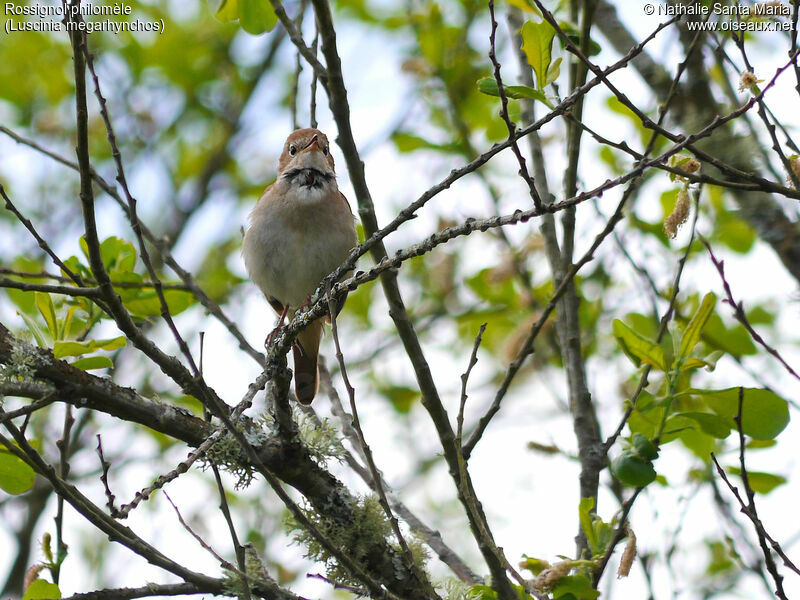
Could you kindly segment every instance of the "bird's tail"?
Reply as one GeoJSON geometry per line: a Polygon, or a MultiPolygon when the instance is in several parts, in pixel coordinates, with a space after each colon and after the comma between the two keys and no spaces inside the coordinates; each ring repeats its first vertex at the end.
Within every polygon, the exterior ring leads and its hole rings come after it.
{"type": "Polygon", "coordinates": [[[300,343],[293,346],[295,391],[297,399],[303,405],[310,405],[316,394],[318,387],[318,369],[317,365],[318,351],[323,326],[321,320],[316,320],[299,334],[297,340],[300,343]]]}

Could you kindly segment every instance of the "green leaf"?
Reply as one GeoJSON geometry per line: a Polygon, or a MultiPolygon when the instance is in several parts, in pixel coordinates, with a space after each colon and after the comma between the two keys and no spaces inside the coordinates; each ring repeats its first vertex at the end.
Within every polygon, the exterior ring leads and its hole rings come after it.
{"type": "Polygon", "coordinates": [[[561,598],[567,594],[572,594],[577,600],[593,600],[599,596],[600,592],[592,588],[592,580],[586,575],[578,574],[580,575],[568,575],[561,578],[553,589],[552,594],[554,598],[561,598]]]}
{"type": "Polygon", "coordinates": [[[679,359],[688,357],[699,341],[704,327],[715,308],[717,299],[716,295],[712,293],[707,293],[703,299],[700,305],[687,326],[682,336],[679,349],[679,359]]]}
{"type": "Polygon", "coordinates": [[[491,586],[485,585],[480,584],[470,587],[470,598],[473,598],[475,600],[497,600],[497,593],[491,586]]]}
{"type": "Polygon", "coordinates": [[[557,80],[560,74],[560,67],[562,60],[561,56],[549,65],[546,74],[546,85],[550,84],[557,80]]]}
{"type": "MultiPolygon", "coordinates": [[[[698,428],[683,429],[679,434],[678,438],[682,444],[700,459],[706,463],[710,462],[710,453],[720,451],[720,446],[716,438],[704,432],[698,428]]],[[[691,422],[688,418],[678,417],[675,419],[681,419],[685,422],[691,422]]]]}
{"type": "Polygon", "coordinates": [[[422,148],[429,148],[431,144],[426,140],[417,136],[402,132],[394,132],[391,137],[397,148],[401,153],[409,153],[422,148]]]}
{"type": "Polygon", "coordinates": [[[238,6],[238,0],[222,0],[220,5],[215,14],[216,18],[225,23],[236,21],[239,17],[238,6]]]}
{"type": "Polygon", "coordinates": [[[547,73],[552,60],[551,53],[553,39],[555,35],[555,31],[549,23],[543,21],[538,23],[527,21],[523,26],[520,33],[522,38],[522,49],[526,56],[528,62],[536,74],[537,78],[537,87],[542,90],[547,84],[547,73]]]}
{"type": "Polygon", "coordinates": [[[611,469],[615,476],[622,482],[628,485],[636,487],[643,487],[654,481],[657,475],[653,466],[650,462],[629,452],[624,452],[612,462],[611,469]]]}
{"type": "Polygon", "coordinates": [[[62,340],[69,335],[71,326],[72,326],[74,315],[77,309],[77,306],[71,306],[68,311],[64,319],[58,323],[58,329],[57,333],[56,340],[62,340]]]}
{"type": "Polygon", "coordinates": [[[404,386],[390,385],[378,386],[378,391],[390,400],[395,410],[401,414],[408,414],[420,396],[419,389],[404,386]]]}
{"type": "Polygon", "coordinates": [[[726,328],[719,314],[715,313],[708,319],[704,332],[704,336],[708,344],[723,351],[732,355],[737,358],[747,355],[753,355],[757,353],[757,349],[754,344],[749,334],[741,324],[737,323],[730,328],[726,328]]]}
{"type": "Polygon", "coordinates": [[[67,356],[78,356],[95,351],[92,345],[92,341],[81,342],[73,341],[60,341],[55,343],[53,351],[55,358],[60,359],[67,356]]]}
{"type": "MultiPolygon", "coordinates": [[[[507,97],[511,99],[530,98],[541,102],[552,108],[552,105],[543,92],[527,86],[519,85],[504,85],[504,91],[507,97]]],[[[491,96],[500,97],[499,88],[495,77],[485,77],[477,81],[477,85],[480,92],[491,96]]]]}
{"type": "MultiPolygon", "coordinates": [[[[766,472],[752,471],[748,471],[748,480],[751,488],[757,493],[764,494],[768,493],[778,486],[783,484],[787,481],[785,477],[766,472]]],[[[726,470],[733,474],[741,477],[741,469],[737,467],[730,467],[726,470]]]]}
{"type": "MultiPolygon", "coordinates": [[[[569,21],[560,21],[559,26],[569,39],[579,48],[581,47],[581,35],[577,26],[569,21]]],[[[601,47],[597,42],[590,38],[589,43],[588,52],[585,54],[589,57],[595,56],[601,52],[601,47]]],[[[562,47],[566,47],[566,44],[559,38],[562,47]]]]}
{"type": "Polygon", "coordinates": [[[43,317],[46,323],[52,339],[57,339],[58,330],[56,313],[54,304],[50,294],[36,291],[35,294],[35,299],[36,305],[43,317]]]}
{"type": "Polygon", "coordinates": [[[520,563],[520,567],[529,571],[535,576],[539,575],[541,572],[550,567],[550,564],[545,560],[527,556],[528,555],[523,555],[524,560],[520,563]]]}
{"type": "Polygon", "coordinates": [[[746,444],[746,448],[751,449],[761,449],[773,447],[777,444],[777,441],[773,439],[771,440],[760,440],[750,439],[746,444]]]}
{"type": "Polygon", "coordinates": [[[34,319],[29,315],[25,313],[17,311],[17,313],[24,321],[28,330],[33,336],[39,347],[44,348],[48,348],[48,343],[44,333],[34,319]]]}
{"type": "Polygon", "coordinates": [[[591,512],[595,505],[594,499],[590,497],[581,498],[579,505],[579,521],[583,532],[591,548],[594,548],[597,544],[597,540],[595,537],[591,512]]]}
{"type": "Polygon", "coordinates": [[[457,149],[453,144],[438,144],[407,132],[399,131],[395,131],[391,136],[391,138],[400,153],[409,153],[421,149],[427,149],[439,151],[450,152],[457,149]]]}
{"type": "Polygon", "coordinates": [[[85,370],[90,370],[113,367],[113,362],[109,357],[100,355],[101,356],[91,356],[80,359],[72,363],[72,366],[85,370]]]}
{"type": "Polygon", "coordinates": [[[28,464],[4,448],[0,448],[0,486],[5,492],[15,495],[26,492],[32,488],[35,480],[35,472],[28,464]]]}
{"type": "MultiPolygon", "coordinates": [[[[775,438],[787,425],[790,418],[788,404],[783,398],[770,391],[757,388],[744,388],[742,415],[742,430],[746,435],[759,440],[766,440],[775,438]]],[[[736,429],[736,425],[733,420],[738,411],[738,402],[739,388],[735,387],[722,390],[703,390],[693,389],[688,391],[693,395],[700,396],[713,411],[719,415],[726,418],[731,429],[736,429]]]]}
{"type": "Polygon", "coordinates": [[[510,5],[515,7],[523,11],[528,12],[534,13],[540,16],[540,13],[533,3],[528,0],[507,0],[510,5]]]}
{"type": "Polygon", "coordinates": [[[638,367],[643,363],[653,366],[663,371],[667,370],[664,358],[664,351],[660,346],[638,334],[619,319],[615,319],[612,326],[613,333],[623,351],[632,361],[638,367]]]}
{"type": "Polygon", "coordinates": [[[649,460],[655,460],[658,456],[658,450],[651,440],[641,433],[634,433],[632,440],[632,445],[640,457],[649,460]]]}
{"type": "MultiPolygon", "coordinates": [[[[123,272],[129,272],[133,271],[135,265],[137,254],[133,244],[115,236],[111,236],[100,243],[100,253],[102,261],[109,273],[123,272]]],[[[84,237],[80,238],[80,246],[85,256],[89,257],[88,245],[84,237]]]]}
{"type": "Polygon", "coordinates": [[[245,31],[253,35],[258,35],[264,33],[273,29],[277,22],[277,16],[268,0],[238,0],[238,9],[240,24],[245,31]]]}
{"type": "Polygon", "coordinates": [[[703,432],[719,439],[724,439],[730,434],[731,428],[727,420],[717,414],[700,412],[682,412],[675,415],[677,417],[685,417],[695,421],[703,432]]]}
{"type": "Polygon", "coordinates": [[[717,214],[716,229],[714,233],[714,239],[719,241],[735,252],[743,254],[747,252],[751,249],[757,238],[756,232],[744,221],[740,219],[731,211],[725,211],[725,214],[718,210],[717,214]]]}
{"type": "MultiPolygon", "coordinates": [[[[129,299],[123,298],[123,303],[128,310],[137,317],[144,317],[159,316],[161,313],[161,303],[155,290],[153,289],[139,290],[137,294],[129,299]]],[[[177,315],[191,305],[194,299],[193,295],[189,292],[181,290],[168,289],[163,291],[171,315],[177,315]]]]}
{"type": "Polygon", "coordinates": [[[69,356],[81,356],[95,351],[100,349],[107,350],[113,350],[121,348],[126,345],[126,339],[123,335],[112,339],[96,340],[89,340],[82,342],[73,341],[59,342],[55,342],[53,353],[56,358],[61,358],[69,356]]]}
{"type": "Polygon", "coordinates": [[[62,598],[61,592],[58,585],[46,581],[41,579],[36,579],[28,587],[23,597],[23,600],[58,600],[62,598]]]}
{"type": "Polygon", "coordinates": [[[710,372],[714,370],[718,361],[725,354],[722,350],[717,350],[712,352],[704,358],[690,357],[685,359],[682,365],[682,370],[685,371],[698,368],[706,368],[706,370],[710,372]]]}

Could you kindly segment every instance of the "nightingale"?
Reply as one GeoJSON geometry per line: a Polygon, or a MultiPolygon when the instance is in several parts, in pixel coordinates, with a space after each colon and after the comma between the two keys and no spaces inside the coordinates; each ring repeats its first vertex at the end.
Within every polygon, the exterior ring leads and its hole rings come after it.
{"type": "MultiPolygon", "coordinates": [[[[316,128],[297,129],[287,137],[279,160],[277,178],[263,193],[250,215],[248,228],[243,238],[243,258],[250,277],[263,293],[271,306],[281,315],[278,325],[270,336],[280,329],[286,316],[290,319],[306,304],[323,279],[342,263],[357,244],[353,215],[348,202],[337,186],[333,160],[327,137],[316,128]]],[[[293,348],[295,393],[299,402],[306,405],[312,402],[318,387],[318,351],[323,328],[322,320],[317,318],[300,333],[293,348]]]]}

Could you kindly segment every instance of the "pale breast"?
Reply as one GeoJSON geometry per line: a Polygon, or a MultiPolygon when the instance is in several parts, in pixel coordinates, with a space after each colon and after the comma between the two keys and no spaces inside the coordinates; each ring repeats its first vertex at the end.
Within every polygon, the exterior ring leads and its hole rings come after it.
{"type": "Polygon", "coordinates": [[[326,199],[305,197],[299,201],[290,194],[269,198],[266,193],[251,214],[251,224],[243,241],[243,254],[249,275],[267,297],[273,297],[295,309],[314,292],[323,278],[343,262],[357,242],[352,215],[344,200],[339,198],[337,190],[335,200],[330,202],[330,194],[326,199]]]}

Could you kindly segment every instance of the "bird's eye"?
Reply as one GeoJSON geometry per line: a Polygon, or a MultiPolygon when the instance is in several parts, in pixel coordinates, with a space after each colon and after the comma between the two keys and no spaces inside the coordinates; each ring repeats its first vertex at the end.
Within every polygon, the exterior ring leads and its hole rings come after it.
{"type": "Polygon", "coordinates": [[[289,148],[289,152],[291,156],[293,156],[295,155],[297,150],[295,146],[294,145],[290,145],[289,148]]]}
{"type": "Polygon", "coordinates": [[[328,146],[323,146],[322,151],[325,156],[327,156],[329,151],[328,148],[328,146]]]}

